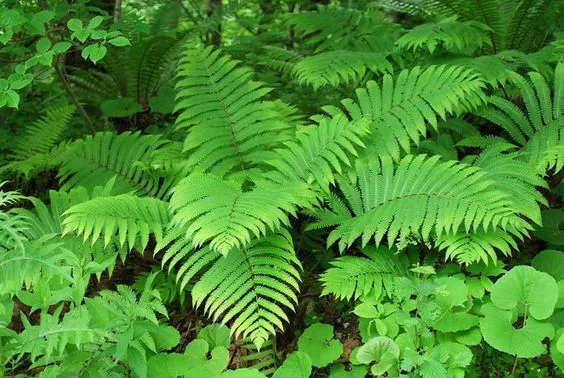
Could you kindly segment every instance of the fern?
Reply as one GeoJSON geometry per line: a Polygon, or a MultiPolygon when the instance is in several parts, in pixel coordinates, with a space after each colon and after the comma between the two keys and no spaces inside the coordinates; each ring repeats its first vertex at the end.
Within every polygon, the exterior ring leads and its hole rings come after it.
{"type": "MultiPolygon", "coordinates": [[[[0,251],[16,249],[24,249],[23,243],[28,240],[26,233],[28,228],[27,219],[23,216],[10,211],[4,211],[4,208],[15,205],[19,201],[25,199],[25,197],[14,191],[6,191],[0,189],[0,251]]],[[[0,188],[6,183],[0,183],[0,188]]]]}
{"type": "Polygon", "coordinates": [[[300,84],[305,84],[310,85],[316,90],[321,87],[327,85],[335,87],[343,83],[357,82],[366,76],[367,69],[375,73],[383,73],[393,71],[392,66],[386,59],[386,55],[379,53],[350,51],[342,50],[337,50],[335,51],[325,52],[303,59],[294,66],[293,72],[300,84]]]}
{"type": "Polygon", "coordinates": [[[217,175],[221,176],[235,169],[244,170],[260,164],[263,151],[289,138],[292,130],[292,125],[287,122],[276,103],[261,101],[271,90],[251,80],[252,73],[249,69],[236,67],[238,62],[220,55],[220,51],[209,47],[201,49],[188,49],[184,52],[179,65],[177,89],[177,101],[176,110],[181,112],[176,121],[176,127],[180,129],[187,128],[188,132],[184,144],[184,151],[189,152],[188,163],[203,170],[210,170],[217,175]]]}
{"type": "Polygon", "coordinates": [[[102,184],[115,177],[114,192],[122,193],[131,191],[146,194],[156,194],[159,189],[158,182],[145,171],[141,163],[147,164],[150,160],[152,153],[166,142],[157,135],[142,135],[138,132],[134,133],[126,132],[118,135],[108,132],[102,132],[75,142],[70,146],[68,151],[61,158],[61,165],[59,171],[59,177],[63,185],[64,190],[79,186],[83,186],[90,189],[102,184]]]}
{"type": "Polygon", "coordinates": [[[386,233],[389,247],[396,244],[396,238],[403,240],[413,235],[425,241],[431,237],[440,238],[442,234],[456,233],[461,228],[467,233],[483,228],[484,230],[511,227],[522,231],[531,228],[514,207],[508,194],[496,189],[494,181],[486,179],[487,172],[478,168],[455,162],[439,162],[439,156],[428,158],[421,156],[408,156],[401,160],[395,168],[389,159],[383,158],[380,166],[374,169],[360,168],[357,176],[351,181],[341,180],[338,185],[353,212],[342,206],[319,212],[320,221],[316,226],[327,226],[332,223],[338,226],[329,236],[328,245],[332,244],[338,240],[340,249],[351,246],[355,239],[362,237],[363,247],[373,238],[378,246],[386,233]]]}
{"type": "Polygon", "coordinates": [[[225,257],[208,247],[195,251],[185,247],[190,244],[184,239],[180,241],[180,247],[174,247],[175,253],[168,251],[166,259],[172,262],[173,266],[178,266],[177,280],[182,282],[182,287],[198,273],[202,275],[191,290],[194,306],[203,305],[206,313],[213,317],[214,321],[221,317],[223,324],[232,321],[231,330],[235,335],[249,336],[252,341],[259,349],[275,331],[275,327],[283,329],[283,321],[289,321],[283,307],[294,309],[297,299],[295,292],[298,288],[300,277],[297,268],[300,264],[294,253],[292,241],[287,231],[282,230],[277,234],[270,234],[260,239],[252,241],[246,248],[234,248],[225,257]]]}
{"type": "Polygon", "coordinates": [[[406,275],[407,273],[405,262],[391,250],[384,248],[365,248],[362,252],[368,257],[361,257],[345,256],[337,258],[330,263],[332,267],[323,273],[320,279],[323,285],[322,295],[334,294],[337,299],[342,300],[358,299],[359,297],[368,295],[374,287],[381,284],[382,274],[406,275]]]}
{"type": "Polygon", "coordinates": [[[157,240],[162,238],[163,229],[168,225],[169,219],[167,204],[159,199],[138,197],[133,195],[124,194],[110,197],[99,197],[74,205],[64,213],[65,218],[63,222],[64,228],[63,236],[68,233],[75,232],[83,236],[84,240],[89,239],[93,245],[103,233],[105,247],[109,244],[116,232],[122,247],[127,240],[130,251],[139,237],[140,241],[140,250],[145,250],[150,234],[154,234],[157,240]]]}
{"type": "Polygon", "coordinates": [[[442,20],[437,23],[430,23],[419,25],[397,40],[396,44],[401,48],[416,51],[425,47],[432,54],[438,46],[443,46],[445,50],[456,52],[471,52],[485,45],[491,45],[491,41],[486,33],[490,29],[485,25],[475,21],[458,22],[453,16],[442,20]]]}
{"type": "Polygon", "coordinates": [[[266,173],[269,179],[280,183],[297,181],[317,182],[322,188],[334,182],[334,172],[343,173],[343,166],[351,166],[350,155],[357,156],[358,149],[364,147],[362,139],[368,132],[368,122],[361,120],[351,123],[342,116],[337,116],[331,120],[321,119],[319,125],[306,127],[303,133],[299,134],[296,142],[288,142],[285,149],[278,149],[272,159],[265,162],[276,170],[266,173]]]}
{"type": "Polygon", "coordinates": [[[483,117],[501,127],[510,137],[513,142],[523,147],[523,151],[530,162],[544,172],[547,166],[561,166],[562,157],[560,145],[564,126],[563,120],[564,108],[564,64],[560,63],[556,66],[555,74],[554,93],[552,94],[544,79],[540,74],[533,72],[529,74],[529,80],[515,74],[511,76],[521,92],[526,110],[526,114],[516,105],[503,98],[492,96],[488,101],[493,106],[480,113],[483,117]],[[544,153],[548,153],[548,165],[544,158],[544,153]]]}
{"type": "Polygon", "coordinates": [[[62,152],[56,148],[56,145],[67,128],[74,110],[73,106],[64,106],[57,108],[49,109],[45,115],[27,127],[22,136],[16,139],[12,153],[9,157],[10,162],[0,169],[0,173],[8,171],[12,171],[20,173],[27,177],[34,172],[48,169],[54,166],[55,157],[62,152]]]}
{"type": "Polygon", "coordinates": [[[296,182],[283,185],[275,185],[267,183],[258,185],[252,190],[244,191],[240,183],[223,180],[215,176],[206,174],[193,174],[180,182],[174,189],[174,193],[171,199],[171,208],[174,213],[172,221],[172,227],[185,228],[186,236],[197,248],[209,241],[211,248],[225,255],[233,249],[239,249],[248,246],[252,237],[261,237],[271,231],[277,231],[283,225],[290,224],[286,213],[295,214],[298,206],[308,206],[312,200],[312,194],[307,185],[296,182]]]}
{"type": "Polygon", "coordinates": [[[342,100],[343,110],[333,106],[327,106],[323,108],[329,115],[346,114],[353,120],[366,118],[372,121],[371,130],[376,139],[369,142],[371,149],[382,155],[390,155],[397,160],[400,156],[400,148],[409,153],[412,141],[417,144],[426,133],[426,121],[437,129],[437,114],[444,120],[448,114],[454,114],[475,108],[485,100],[482,90],[484,83],[469,70],[459,67],[432,66],[423,71],[419,67],[409,70],[403,70],[394,81],[391,75],[385,75],[381,85],[372,81],[368,82],[366,88],[357,89],[357,103],[350,99],[342,100]]]}

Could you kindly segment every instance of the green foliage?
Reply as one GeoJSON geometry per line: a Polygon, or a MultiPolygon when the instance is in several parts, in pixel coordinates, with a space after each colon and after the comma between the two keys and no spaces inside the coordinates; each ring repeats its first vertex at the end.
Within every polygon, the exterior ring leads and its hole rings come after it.
{"type": "Polygon", "coordinates": [[[412,376],[435,377],[492,376],[557,376],[564,367],[564,267],[562,247],[564,65],[562,58],[563,5],[549,0],[419,0],[300,2],[255,1],[245,2],[82,1],[76,2],[7,0],[0,7],[0,110],[3,122],[0,146],[0,175],[9,181],[0,187],[0,376],[58,377],[317,377],[412,376]]]}

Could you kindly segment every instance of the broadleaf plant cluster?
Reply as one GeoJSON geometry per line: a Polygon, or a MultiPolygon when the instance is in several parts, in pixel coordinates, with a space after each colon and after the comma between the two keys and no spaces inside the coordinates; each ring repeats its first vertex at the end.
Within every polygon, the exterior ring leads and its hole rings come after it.
{"type": "Polygon", "coordinates": [[[564,28],[564,3],[550,0],[387,0],[371,1],[253,0],[249,1],[47,0],[0,0],[0,338],[0,376],[79,377],[166,377],[295,378],[558,376],[564,373],[564,28]]]}

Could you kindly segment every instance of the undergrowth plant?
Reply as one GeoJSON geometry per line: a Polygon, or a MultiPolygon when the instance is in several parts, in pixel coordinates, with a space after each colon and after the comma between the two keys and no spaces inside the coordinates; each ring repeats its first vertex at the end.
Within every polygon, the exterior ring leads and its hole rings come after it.
{"type": "Polygon", "coordinates": [[[7,113],[4,132],[13,142],[0,145],[2,185],[0,189],[0,376],[161,377],[328,377],[403,376],[442,377],[485,376],[480,359],[487,347],[496,355],[514,358],[513,365],[495,374],[518,374],[518,365],[530,360],[555,376],[564,372],[564,254],[562,250],[564,139],[564,50],[561,31],[563,7],[557,2],[492,0],[343,2],[226,2],[117,2],[108,8],[94,1],[72,2],[54,1],[0,1],[0,106],[7,113]],[[69,99],[39,104],[41,95],[69,99]],[[34,101],[44,112],[26,110],[34,101]]]}

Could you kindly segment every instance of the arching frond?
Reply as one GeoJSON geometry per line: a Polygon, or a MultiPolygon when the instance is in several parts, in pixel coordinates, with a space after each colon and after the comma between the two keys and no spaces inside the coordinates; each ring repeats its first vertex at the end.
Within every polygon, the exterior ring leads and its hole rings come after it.
{"type": "Polygon", "coordinates": [[[353,83],[362,79],[368,70],[377,73],[391,72],[393,69],[391,63],[386,60],[386,56],[380,53],[337,50],[317,54],[306,58],[295,64],[293,72],[300,84],[310,85],[316,90],[319,88],[327,85],[335,87],[341,84],[353,83]]]}
{"type": "Polygon", "coordinates": [[[345,256],[334,259],[329,263],[333,266],[323,273],[320,279],[323,285],[322,295],[334,294],[337,299],[355,300],[364,295],[368,295],[373,288],[377,285],[381,285],[382,274],[389,274],[406,275],[407,271],[405,263],[401,261],[401,257],[395,254],[392,250],[385,248],[366,248],[362,251],[368,256],[366,257],[345,256]]]}
{"type": "Polygon", "coordinates": [[[149,194],[158,192],[158,183],[150,175],[145,172],[141,163],[146,164],[150,161],[151,154],[158,148],[166,142],[157,135],[142,135],[138,132],[134,133],[126,132],[119,134],[108,132],[101,132],[73,143],[65,154],[60,158],[61,162],[59,176],[64,190],[79,186],[83,186],[89,189],[102,184],[115,177],[114,191],[120,193],[133,191],[140,193],[149,194]]]}
{"type": "Polygon", "coordinates": [[[383,158],[379,167],[373,168],[359,168],[358,175],[351,180],[340,180],[339,187],[354,216],[345,219],[346,212],[339,210],[339,216],[331,210],[319,212],[320,225],[330,224],[326,219],[335,219],[338,227],[329,235],[328,242],[329,246],[338,240],[341,251],[350,245],[361,236],[364,247],[373,237],[377,246],[386,234],[389,247],[395,244],[397,239],[404,240],[410,237],[415,237],[423,241],[462,231],[468,233],[472,230],[513,227],[517,230],[525,230],[531,227],[512,204],[508,194],[495,188],[495,181],[487,178],[487,172],[479,168],[452,161],[441,163],[439,155],[429,158],[423,155],[404,157],[395,168],[391,160],[383,158]]]}
{"type": "Polygon", "coordinates": [[[69,233],[76,233],[82,236],[84,240],[90,239],[93,245],[103,234],[105,247],[117,233],[121,247],[127,241],[130,250],[139,237],[141,250],[144,250],[148,242],[150,234],[154,234],[157,240],[162,239],[163,230],[169,224],[168,203],[155,198],[143,197],[127,194],[114,196],[99,197],[74,205],[64,213],[65,218],[63,222],[64,230],[63,235],[69,233]]]}
{"type": "Polygon", "coordinates": [[[58,107],[47,110],[46,114],[30,125],[25,130],[23,135],[17,138],[11,153],[8,158],[10,162],[4,166],[0,168],[0,173],[8,171],[18,172],[27,177],[33,172],[50,168],[55,165],[55,158],[62,151],[53,151],[56,145],[67,128],[75,107],[69,106],[58,107]]]}
{"type": "Polygon", "coordinates": [[[464,110],[474,109],[485,100],[482,90],[485,83],[469,70],[461,67],[432,66],[422,71],[419,67],[409,70],[403,70],[394,81],[391,75],[385,75],[380,85],[373,81],[368,82],[366,88],[357,89],[357,102],[347,99],[342,101],[343,109],[331,106],[324,107],[325,111],[332,116],[343,114],[354,120],[366,118],[372,121],[371,129],[374,139],[369,142],[372,149],[382,155],[390,155],[397,160],[400,156],[400,148],[409,153],[412,141],[417,144],[426,133],[426,122],[437,128],[437,115],[444,120],[448,114],[456,114],[464,110]]]}
{"type": "Polygon", "coordinates": [[[433,53],[438,46],[442,46],[445,50],[456,52],[471,52],[485,45],[491,45],[491,41],[487,33],[490,30],[488,26],[476,21],[457,21],[455,17],[450,17],[435,23],[428,23],[419,25],[415,27],[406,34],[397,40],[396,44],[401,48],[415,51],[424,48],[433,53]]]}
{"type": "Polygon", "coordinates": [[[552,166],[558,166],[559,143],[564,132],[564,62],[556,66],[555,75],[554,90],[552,94],[543,76],[535,72],[530,72],[528,80],[516,74],[511,75],[513,80],[520,90],[526,109],[525,113],[515,104],[503,98],[493,96],[488,100],[492,106],[482,112],[482,116],[501,127],[511,138],[512,142],[522,146],[527,159],[536,167],[540,168],[543,173],[547,165],[544,159],[544,155],[546,150],[548,161],[553,161],[552,166]]]}
{"type": "Polygon", "coordinates": [[[263,101],[264,96],[271,90],[251,80],[252,73],[249,69],[237,67],[238,62],[222,55],[220,50],[215,50],[211,47],[185,50],[179,64],[177,90],[177,101],[176,110],[181,112],[176,121],[176,128],[188,130],[183,150],[189,152],[188,163],[221,176],[235,169],[244,170],[260,164],[263,152],[267,149],[287,140],[292,135],[293,127],[279,111],[279,107],[275,103],[263,101]]]}
{"type": "Polygon", "coordinates": [[[344,116],[338,116],[332,119],[321,119],[319,125],[306,127],[303,133],[297,135],[297,142],[286,142],[286,148],[277,150],[272,160],[265,162],[276,170],[267,173],[268,178],[278,183],[297,181],[316,181],[322,188],[334,182],[334,172],[341,174],[343,165],[351,166],[350,155],[357,156],[357,149],[364,147],[361,138],[368,133],[368,121],[362,119],[350,122],[344,116]]]}
{"type": "Polygon", "coordinates": [[[209,241],[212,249],[223,254],[227,254],[233,249],[246,247],[251,241],[252,237],[260,237],[271,231],[277,231],[281,226],[289,223],[287,213],[295,214],[298,206],[308,206],[313,199],[313,195],[307,185],[299,182],[294,182],[277,185],[266,183],[259,184],[252,190],[244,191],[240,183],[224,180],[210,174],[193,174],[180,182],[175,188],[170,204],[174,214],[171,227],[179,227],[185,229],[186,236],[197,248],[209,241]]]}
{"type": "Polygon", "coordinates": [[[298,269],[302,267],[295,255],[291,238],[287,231],[282,230],[276,234],[270,234],[261,239],[255,240],[244,249],[234,248],[226,257],[208,247],[195,251],[190,248],[178,249],[178,254],[171,259],[178,267],[177,280],[185,284],[199,273],[203,275],[197,281],[192,290],[193,303],[197,306],[203,305],[204,311],[215,320],[221,319],[223,323],[231,322],[231,331],[236,335],[248,336],[260,348],[271,335],[275,334],[276,328],[282,329],[284,321],[288,322],[287,309],[293,310],[297,302],[296,292],[299,287],[300,277],[298,269]]]}

